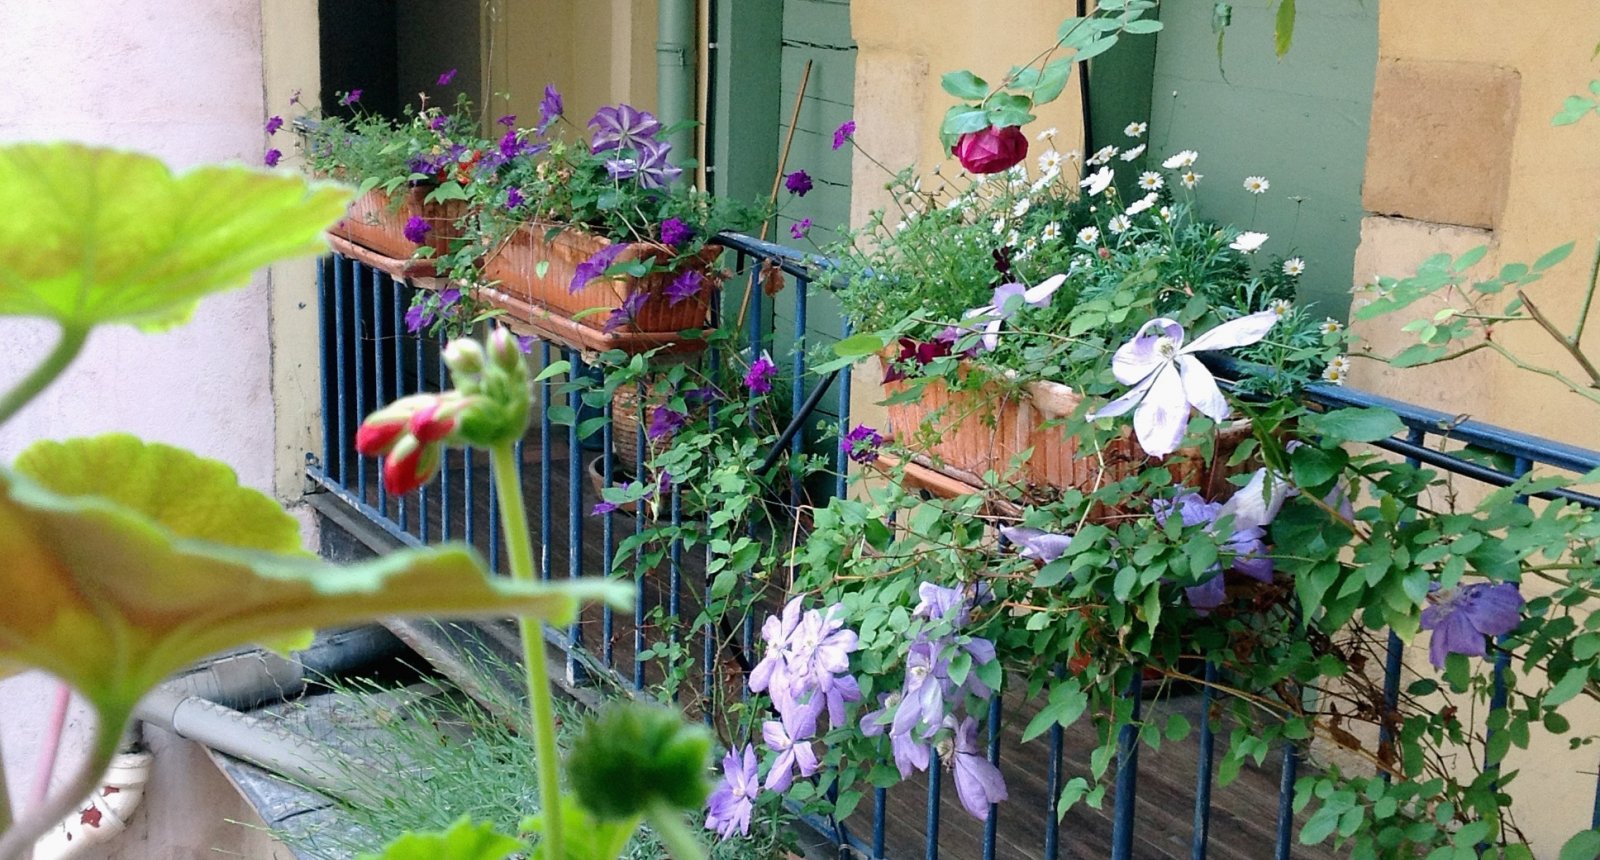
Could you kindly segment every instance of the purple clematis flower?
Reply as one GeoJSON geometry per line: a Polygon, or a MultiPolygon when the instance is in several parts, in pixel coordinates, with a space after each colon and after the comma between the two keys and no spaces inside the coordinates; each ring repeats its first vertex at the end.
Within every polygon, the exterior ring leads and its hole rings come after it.
{"type": "Polygon", "coordinates": [[[758,692],[776,689],[789,690],[791,683],[787,660],[790,638],[794,636],[801,622],[801,597],[795,597],[785,605],[780,614],[769,616],[763,623],[761,635],[767,647],[764,657],[752,670],[749,680],[750,688],[758,692]]]}
{"type": "Polygon", "coordinates": [[[568,291],[575,294],[589,284],[594,279],[602,276],[627,246],[620,243],[614,243],[603,248],[575,268],[574,275],[568,291]]]}
{"type": "MultiPolygon", "coordinates": [[[[1273,562],[1266,554],[1264,527],[1268,522],[1256,524],[1235,514],[1232,531],[1222,542],[1221,550],[1231,558],[1231,569],[1262,582],[1270,583],[1273,578],[1273,562]]],[[[1217,521],[1226,515],[1236,513],[1221,503],[1209,502],[1197,493],[1190,492],[1181,495],[1172,500],[1157,499],[1152,502],[1152,509],[1157,523],[1163,525],[1175,513],[1184,526],[1204,526],[1214,535],[1217,521]]],[[[1221,562],[1215,568],[1216,574],[1201,584],[1185,589],[1186,599],[1198,613],[1206,614],[1220,606],[1226,599],[1226,582],[1221,562]]]]}
{"type": "Polygon", "coordinates": [[[455,67],[441,74],[437,79],[436,85],[441,87],[450,85],[456,76],[458,71],[455,67]]]}
{"type": "Polygon", "coordinates": [[[591,515],[596,516],[601,516],[618,510],[619,506],[614,503],[607,501],[602,501],[595,504],[591,511],[591,515]]]}
{"type": "Polygon", "coordinates": [[[640,143],[636,149],[639,155],[637,166],[637,175],[640,186],[649,189],[659,189],[671,184],[679,178],[683,172],[681,168],[674,165],[670,162],[671,145],[664,141],[647,140],[640,143]]]}
{"type": "Polygon", "coordinates": [[[438,295],[438,305],[441,310],[452,308],[462,298],[462,291],[456,287],[451,287],[441,291],[438,295]]]}
{"type": "Polygon", "coordinates": [[[520,352],[526,355],[531,353],[533,347],[537,341],[537,337],[530,335],[517,335],[517,345],[520,352]]]}
{"type": "Polygon", "coordinates": [[[514,129],[516,125],[517,116],[508,114],[497,118],[496,122],[501,125],[509,129],[514,129]]]}
{"type": "Polygon", "coordinates": [[[832,149],[836,151],[843,147],[853,136],[856,131],[856,122],[852,119],[844,122],[835,129],[833,136],[832,149]]]}
{"type": "Polygon", "coordinates": [[[865,466],[876,461],[879,455],[878,451],[885,443],[885,437],[875,429],[863,424],[858,424],[841,439],[840,448],[850,460],[865,466]]]}
{"type": "Polygon", "coordinates": [[[651,412],[647,432],[648,441],[654,442],[671,435],[685,425],[688,415],[664,406],[654,408],[651,412]]]}
{"type": "Polygon", "coordinates": [[[976,721],[967,716],[958,724],[952,726],[954,734],[953,767],[957,792],[963,806],[971,815],[980,820],[987,820],[991,806],[1007,799],[1008,793],[1002,774],[986,757],[984,749],[978,742],[976,721]]]}
{"type": "Polygon", "coordinates": [[[774,688],[771,693],[780,710],[799,706],[815,715],[826,707],[832,725],[841,725],[845,719],[845,703],[862,699],[858,683],[849,673],[849,656],[858,646],[858,634],[844,627],[843,606],[836,603],[824,612],[809,610],[801,616],[799,624],[785,643],[784,664],[789,686],[786,694],[774,688]]]}
{"type": "Polygon", "coordinates": [[[698,297],[700,293],[704,279],[702,275],[697,271],[690,269],[681,273],[668,284],[664,291],[664,295],[668,298],[669,307],[674,307],[684,301],[698,297]]]}
{"type": "Polygon", "coordinates": [[[535,133],[542,136],[555,121],[564,114],[564,101],[560,92],[551,84],[547,84],[539,106],[540,120],[535,133]]]}
{"type": "Polygon", "coordinates": [[[449,117],[441,114],[430,119],[428,125],[429,129],[435,132],[441,132],[446,128],[449,123],[449,117]]]}
{"type": "Polygon", "coordinates": [[[1430,662],[1437,668],[1443,668],[1448,654],[1453,653],[1481,657],[1486,655],[1486,639],[1506,634],[1516,628],[1521,620],[1520,610],[1525,602],[1515,583],[1477,583],[1457,588],[1441,597],[1430,598],[1434,601],[1421,612],[1420,629],[1433,631],[1430,646],[1430,662]]]}
{"type": "Polygon", "coordinates": [[[1073,539],[1072,535],[1051,533],[1036,528],[1007,526],[999,529],[1003,538],[1019,548],[1019,554],[1023,557],[1046,563],[1054,561],[1062,556],[1068,549],[1073,539]]]}
{"type": "Polygon", "coordinates": [[[274,115],[268,119],[264,127],[266,135],[272,135],[284,126],[284,119],[280,116],[274,115]]]}
{"type": "Polygon", "coordinates": [[[944,719],[950,684],[948,676],[949,661],[941,656],[941,646],[924,638],[910,645],[907,657],[907,666],[901,701],[891,726],[891,734],[908,735],[921,726],[924,739],[934,734],[944,719]]]}
{"type": "Polygon", "coordinates": [[[996,287],[993,293],[991,303],[968,310],[963,316],[963,320],[981,320],[981,327],[975,329],[969,324],[951,327],[946,334],[957,338],[970,331],[981,331],[980,348],[985,351],[997,349],[1001,325],[1024,306],[1043,308],[1048,306],[1053,295],[1066,281],[1066,274],[1057,274],[1032,287],[1017,283],[1007,283],[996,287]],[[1020,298],[1020,303],[1011,300],[1020,298]]]}
{"type": "Polygon", "coordinates": [[[433,322],[433,315],[424,304],[415,304],[409,308],[404,315],[404,319],[408,332],[415,334],[433,322]]]}
{"type": "Polygon", "coordinates": [[[347,107],[351,106],[359,102],[362,96],[363,90],[358,88],[349,91],[342,96],[339,100],[339,105],[347,107]]]}
{"type": "Polygon", "coordinates": [[[802,197],[814,187],[813,180],[805,170],[801,169],[785,175],[785,187],[791,193],[797,196],[802,197]]]}
{"type": "Polygon", "coordinates": [[[953,587],[943,587],[931,582],[921,582],[918,587],[919,603],[912,609],[912,617],[921,619],[946,621],[958,629],[966,625],[970,620],[971,609],[993,599],[993,593],[987,583],[969,583],[953,587]]]}
{"type": "Polygon", "coordinates": [[[1119,416],[1133,410],[1136,437],[1147,454],[1162,457],[1177,450],[1186,430],[1191,405],[1218,423],[1231,415],[1229,405],[1208,369],[1195,357],[1195,353],[1254,344],[1264,338],[1278,318],[1275,312],[1268,310],[1223,323],[1184,346],[1184,329],[1172,319],[1156,318],[1144,324],[1133,339],[1118,349],[1113,358],[1113,373],[1119,382],[1133,386],[1127,393],[1091,414],[1090,419],[1119,416]]]}
{"type": "Polygon", "coordinates": [[[275,148],[266,150],[263,159],[263,163],[269,167],[276,167],[280,162],[282,155],[281,151],[275,148]]]}
{"type": "Polygon", "coordinates": [[[525,202],[525,198],[523,192],[518,188],[513,187],[507,190],[505,205],[506,210],[514,210],[522,206],[525,202]]]}
{"type": "Polygon", "coordinates": [[[806,239],[813,222],[810,218],[804,218],[790,226],[790,232],[793,239],[800,240],[806,239]]]}
{"type": "Polygon", "coordinates": [[[751,393],[759,395],[767,394],[772,391],[772,380],[778,371],[768,352],[764,351],[750,366],[744,378],[744,383],[751,393]]]}
{"type": "Polygon", "coordinates": [[[659,228],[659,232],[662,243],[675,248],[687,241],[693,236],[693,229],[681,220],[675,217],[669,217],[662,222],[659,228]]]}
{"type": "MultiPolygon", "coordinates": [[[[927,742],[918,740],[909,734],[898,734],[891,731],[889,735],[893,757],[902,778],[909,778],[914,772],[925,771],[929,766],[931,747],[927,742]]],[[[869,738],[883,735],[890,725],[902,699],[901,692],[879,694],[877,710],[869,712],[862,717],[859,725],[861,733],[869,738]]]]}
{"type": "Polygon", "coordinates": [[[634,324],[639,314],[648,300],[650,294],[642,290],[636,290],[628,293],[623,301],[607,318],[602,328],[604,333],[612,333],[626,326],[634,324]]]}
{"type": "Polygon", "coordinates": [[[402,232],[405,238],[414,244],[420,245],[424,243],[428,234],[431,230],[430,224],[419,216],[411,216],[402,228],[402,232]]]}
{"type": "Polygon", "coordinates": [[[723,839],[731,839],[735,834],[748,835],[755,798],[760,786],[758,774],[758,760],[753,746],[747,744],[741,752],[730,750],[723,760],[723,776],[709,798],[705,829],[716,830],[723,839]]]}
{"type": "Polygon", "coordinates": [[[586,124],[592,129],[591,151],[597,153],[615,149],[639,149],[643,143],[651,141],[661,128],[659,121],[650,113],[626,104],[602,107],[586,124]]]}
{"type": "Polygon", "coordinates": [[[791,709],[781,714],[780,721],[765,721],[762,728],[763,738],[769,749],[779,753],[768,773],[765,783],[766,789],[774,791],[785,791],[792,784],[795,770],[803,777],[810,777],[821,768],[811,743],[816,728],[814,715],[801,709],[791,709]]]}

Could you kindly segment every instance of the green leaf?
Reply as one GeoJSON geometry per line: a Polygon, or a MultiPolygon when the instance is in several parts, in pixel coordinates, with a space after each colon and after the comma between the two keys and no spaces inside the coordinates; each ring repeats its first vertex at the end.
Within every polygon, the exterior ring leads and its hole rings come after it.
{"type": "Polygon", "coordinates": [[[493,823],[474,824],[468,817],[464,816],[443,832],[407,833],[395,839],[379,854],[360,854],[360,860],[503,860],[514,853],[526,850],[526,846],[518,840],[495,831],[493,823]]]}
{"type": "Polygon", "coordinates": [[[1407,348],[1389,360],[1390,365],[1397,368],[1404,368],[1423,365],[1431,363],[1446,355],[1448,351],[1444,346],[1418,343],[1407,348]]]}
{"type": "Polygon", "coordinates": [[[1563,104],[1562,110],[1552,118],[1551,123],[1555,126],[1563,126],[1576,123],[1596,108],[1596,101],[1582,96],[1573,95],[1567,97],[1563,104]]]}
{"type": "Polygon", "coordinates": [[[1565,260],[1575,248],[1575,242],[1569,242],[1547,252],[1536,260],[1532,267],[1533,272],[1541,272],[1565,260]]]}
{"type": "Polygon", "coordinates": [[[537,278],[544,278],[549,270],[550,266],[550,261],[546,260],[541,260],[536,263],[535,272],[537,278]]]}
{"type": "Polygon", "coordinates": [[[1586,664],[1567,670],[1545,696],[1541,703],[1548,708],[1554,708],[1572,699],[1582,691],[1589,678],[1589,668],[1586,664]]]}
{"type": "Polygon", "coordinates": [[[1162,30],[1162,23],[1155,19],[1135,19],[1125,23],[1122,30],[1126,33],[1138,35],[1153,34],[1162,30]]]}
{"type": "Polygon", "coordinates": [[[973,101],[981,101],[989,95],[989,87],[986,81],[967,70],[960,70],[946,73],[941,77],[941,85],[944,91],[958,99],[973,101]]]}
{"type": "Polygon", "coordinates": [[[875,354],[883,349],[885,345],[883,340],[880,336],[870,333],[859,333],[835,342],[833,347],[835,354],[842,358],[859,358],[875,354]]]}
{"type": "Polygon", "coordinates": [[[1287,54],[1292,44],[1296,15],[1296,0],[1279,0],[1274,26],[1274,42],[1276,55],[1281,58],[1287,54]]]}
{"type": "Polygon", "coordinates": [[[548,365],[534,378],[533,382],[541,382],[553,377],[569,373],[571,369],[570,361],[565,360],[558,360],[548,365]]]}
{"type": "Polygon", "coordinates": [[[1032,100],[1034,105],[1049,103],[1059,97],[1070,77],[1074,61],[1068,57],[1053,61],[1045,66],[1039,74],[1039,79],[1032,89],[1032,100]]]}
{"type": "Polygon", "coordinates": [[[1594,860],[1600,856],[1600,830],[1586,830],[1576,834],[1563,845],[1559,855],[1559,860],[1594,860]]]}
{"type": "Polygon", "coordinates": [[[246,284],[253,270],[278,260],[326,252],[322,232],[343,214],[352,194],[347,187],[308,182],[301,177],[234,166],[207,166],[176,175],[153,156],[73,144],[19,144],[0,147],[0,210],[8,213],[0,228],[0,315],[52,318],[68,328],[85,329],[99,324],[128,323],[153,332],[186,322],[202,296],[246,284]]]}
{"type": "Polygon", "coordinates": [[[1296,485],[1308,489],[1321,486],[1332,480],[1344,467],[1346,459],[1341,452],[1326,450],[1307,445],[1297,448],[1290,456],[1293,477],[1296,485]]]}
{"type": "Polygon", "coordinates": [[[296,550],[288,541],[282,517],[264,514],[270,498],[237,484],[227,467],[176,448],[115,435],[66,443],[46,443],[21,455],[24,468],[60,470],[37,480],[24,473],[0,472],[0,558],[0,588],[12,596],[0,607],[0,676],[31,667],[48,671],[80,691],[100,713],[121,721],[144,693],[192,661],[249,642],[287,649],[309,642],[309,630],[397,615],[454,617],[522,615],[562,623],[574,616],[580,601],[599,600],[626,606],[629,590],[603,581],[576,581],[562,587],[488,579],[478,556],[469,547],[449,546],[400,552],[341,569],[296,550]],[[189,500],[172,499],[173,475],[194,479],[189,500]]]}
{"type": "Polygon", "coordinates": [[[1118,40],[1117,35],[1113,32],[1090,41],[1077,50],[1071,59],[1076,62],[1083,62],[1104,53],[1114,47],[1118,40]]]}
{"type": "Polygon", "coordinates": [[[1356,442],[1373,442],[1393,436],[1403,431],[1405,427],[1396,414],[1385,408],[1346,408],[1328,412],[1308,415],[1301,421],[1309,434],[1325,436],[1336,440],[1356,442]]]}

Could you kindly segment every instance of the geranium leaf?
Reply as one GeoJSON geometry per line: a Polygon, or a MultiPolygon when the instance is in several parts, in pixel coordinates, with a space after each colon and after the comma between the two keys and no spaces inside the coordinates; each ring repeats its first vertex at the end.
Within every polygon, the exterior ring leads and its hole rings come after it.
{"type": "Polygon", "coordinates": [[[323,252],[322,231],[344,213],[350,190],[331,184],[310,184],[300,177],[237,166],[206,166],[177,175],[153,156],[74,144],[0,145],[0,210],[9,213],[0,223],[0,315],[52,318],[68,329],[84,330],[98,324],[125,323],[156,331],[186,322],[203,295],[245,284],[252,271],[273,261],[323,252]]]}
{"type": "Polygon", "coordinates": [[[497,832],[491,823],[474,824],[470,819],[464,816],[443,832],[407,833],[397,838],[386,847],[381,854],[362,854],[360,860],[503,860],[513,853],[525,850],[525,846],[518,840],[497,832]]]}

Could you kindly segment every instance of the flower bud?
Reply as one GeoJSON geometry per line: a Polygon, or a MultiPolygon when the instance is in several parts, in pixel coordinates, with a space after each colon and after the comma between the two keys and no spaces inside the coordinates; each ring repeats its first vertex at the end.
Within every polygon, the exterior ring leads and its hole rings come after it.
{"type": "Polygon", "coordinates": [[[496,365],[503,369],[514,373],[521,369],[523,376],[526,372],[524,357],[518,345],[517,340],[510,330],[502,326],[496,326],[490,333],[488,339],[488,353],[496,365]]]}
{"type": "Polygon", "coordinates": [[[439,397],[431,394],[409,396],[397,400],[385,407],[370,414],[356,431],[355,448],[361,454],[367,456],[381,456],[391,449],[405,432],[414,415],[438,403],[439,397]]]}
{"type": "Polygon", "coordinates": [[[447,438],[457,427],[459,415],[466,406],[466,400],[455,396],[438,397],[435,402],[424,407],[412,415],[409,425],[410,434],[423,444],[439,442],[447,438]]]}
{"type": "Polygon", "coordinates": [[[696,810],[704,804],[709,790],[707,779],[712,743],[711,735],[703,726],[687,724],[677,711],[641,702],[617,702],[588,722],[568,758],[568,777],[579,802],[599,820],[627,820],[644,814],[653,807],[666,806],[675,810],[696,810]]]}
{"type": "Polygon", "coordinates": [[[468,338],[459,338],[450,341],[445,348],[443,358],[453,377],[474,376],[482,372],[485,362],[485,356],[482,348],[475,340],[468,338]]]}
{"type": "Polygon", "coordinates": [[[390,450],[383,463],[383,473],[386,492],[396,496],[404,495],[418,489],[432,479],[439,469],[441,458],[441,446],[436,443],[424,444],[411,435],[405,435],[390,450]]]}

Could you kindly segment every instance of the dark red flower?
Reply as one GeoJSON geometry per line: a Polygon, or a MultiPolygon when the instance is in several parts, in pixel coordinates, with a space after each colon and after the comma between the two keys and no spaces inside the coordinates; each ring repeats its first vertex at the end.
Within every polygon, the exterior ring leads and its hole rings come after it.
{"type": "Polygon", "coordinates": [[[963,167],[974,174],[994,174],[1008,169],[1019,163],[1027,156],[1028,144],[1026,135],[1016,126],[997,128],[992,126],[980,131],[963,134],[958,140],[954,148],[954,154],[963,167]]]}

